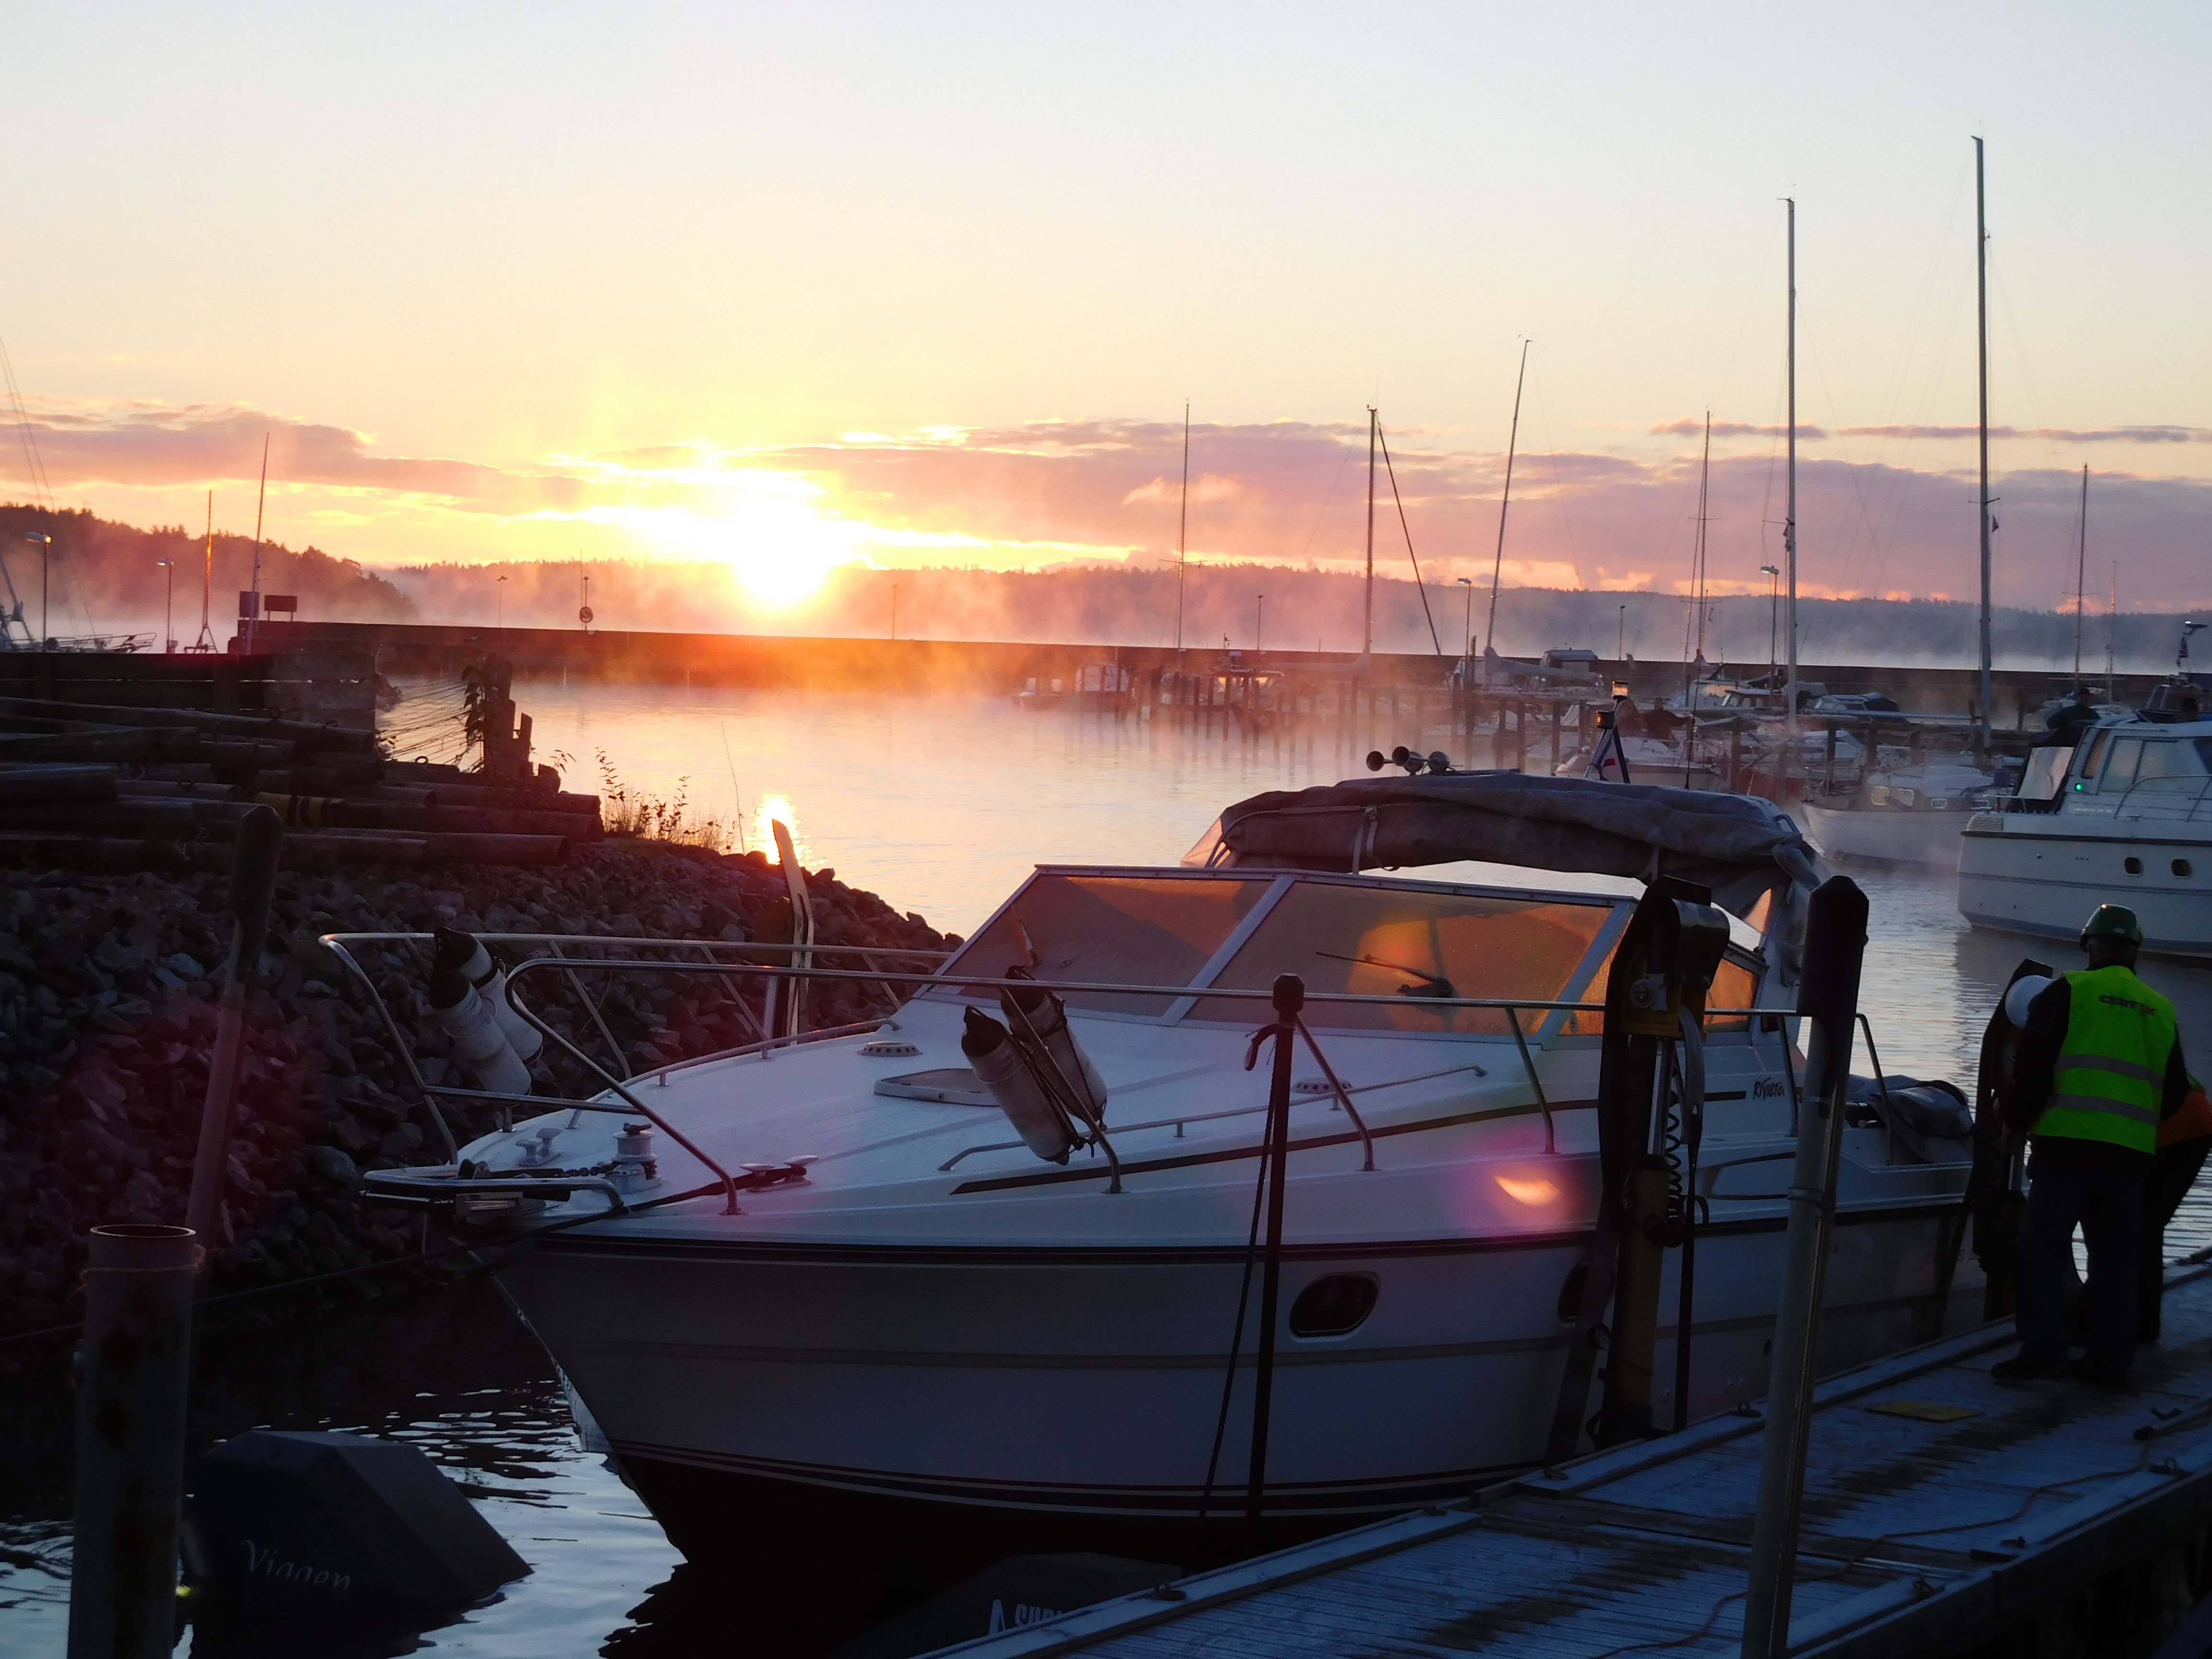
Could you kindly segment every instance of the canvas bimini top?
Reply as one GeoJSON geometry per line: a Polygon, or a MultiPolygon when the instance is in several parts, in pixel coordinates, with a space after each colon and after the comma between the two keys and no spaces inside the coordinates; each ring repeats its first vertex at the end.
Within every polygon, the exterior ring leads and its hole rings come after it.
{"type": "Polygon", "coordinates": [[[1473,861],[1652,880],[1664,873],[1708,887],[1717,902],[1776,940],[1784,978],[1795,981],[1807,899],[1829,872],[1794,821],[1772,802],[1745,795],[1498,771],[1350,780],[1299,790],[1266,792],[1230,805],[1182,860],[1186,866],[1265,867],[1346,872],[1473,861]]]}

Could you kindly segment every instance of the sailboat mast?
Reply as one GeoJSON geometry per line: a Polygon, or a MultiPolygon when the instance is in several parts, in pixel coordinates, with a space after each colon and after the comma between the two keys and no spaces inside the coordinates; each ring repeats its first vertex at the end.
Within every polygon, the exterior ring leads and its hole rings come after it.
{"type": "Polygon", "coordinates": [[[1367,667],[1372,651],[1373,593],[1374,567],[1373,557],[1377,413],[1376,407],[1370,405],[1370,447],[1365,538],[1365,562],[1362,668],[1367,667]]]}
{"type": "Polygon", "coordinates": [[[250,655],[254,650],[260,606],[260,583],[263,510],[265,501],[265,486],[270,439],[265,434],[257,507],[256,529],[252,566],[251,592],[253,597],[251,612],[246,620],[246,653],[250,655]]]}
{"type": "Polygon", "coordinates": [[[1795,276],[1795,200],[1787,198],[1787,453],[1785,516],[1784,532],[1786,594],[1784,617],[1785,632],[1787,757],[1776,781],[1779,789],[1796,757],[1798,734],[1799,667],[1799,637],[1797,615],[1796,452],[1796,326],[1797,293],[1795,276]]]}
{"type": "Polygon", "coordinates": [[[1177,598],[1176,630],[1176,649],[1180,655],[1183,647],[1185,605],[1185,578],[1189,444],[1189,404],[1187,399],[1183,432],[1182,495],[1179,513],[1177,569],[1177,598]]]}
{"type": "Polygon", "coordinates": [[[194,652],[211,652],[216,648],[211,626],[212,549],[212,489],[207,493],[207,514],[204,561],[204,580],[202,627],[193,646],[194,652]]]}
{"type": "Polygon", "coordinates": [[[1523,339],[1509,440],[1509,452],[1501,503],[1492,584],[1484,638],[1486,645],[1494,650],[1497,611],[1508,509],[1510,506],[1510,486],[1517,444],[1517,423],[1525,379],[1525,368],[1529,341],[1523,339]]]}
{"type": "Polygon", "coordinates": [[[2110,565],[2111,588],[2108,601],[2107,659],[2107,702],[2117,702],[2115,668],[2117,616],[2117,560],[2110,565]]]}
{"type": "Polygon", "coordinates": [[[1702,663],[1706,618],[1708,544],[1707,538],[1711,423],[1710,410],[1706,413],[1698,501],[1694,586],[1698,608],[1696,649],[1697,659],[1702,663]]]}
{"type": "Polygon", "coordinates": [[[2089,470],[2085,463],[2082,469],[2077,558],[2076,619],[2075,630],[2074,680],[2077,688],[2081,685],[2083,612],[2085,601],[2087,501],[2089,470]]]}
{"type": "Polygon", "coordinates": [[[1989,452],[1988,337],[1985,198],[1983,137],[1974,137],[1977,195],[1977,284],[1978,288],[1979,511],[1980,592],[1979,641],[1979,744],[1985,756],[1990,744],[1992,695],[1992,647],[1991,639],[1992,572],[1989,452]]]}

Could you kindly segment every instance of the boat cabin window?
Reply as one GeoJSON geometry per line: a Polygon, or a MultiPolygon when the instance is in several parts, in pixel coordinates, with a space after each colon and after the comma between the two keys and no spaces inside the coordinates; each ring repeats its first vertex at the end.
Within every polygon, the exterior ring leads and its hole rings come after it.
{"type": "Polygon", "coordinates": [[[2140,785],[2157,779],[2199,777],[2204,769],[2198,753],[2203,739],[2193,743],[2179,739],[2146,740],[2136,773],[2136,782],[2140,785]]]}
{"type": "Polygon", "coordinates": [[[2077,771],[2077,782],[2087,784],[2095,781],[2106,752],[2109,749],[2111,739],[2109,732],[2099,732],[2092,738],[2084,753],[2077,771]]]}
{"type": "MultiPolygon", "coordinates": [[[[1557,1000],[1587,957],[1613,908],[1608,902],[1576,902],[1307,881],[1291,888],[1214,981],[1224,987],[1265,989],[1282,973],[1298,973],[1310,992],[1406,997],[1417,1000],[1382,1006],[1308,1001],[1304,1018],[1316,1027],[1503,1035],[1510,1030],[1503,1009],[1424,1008],[1419,998],[1516,998],[1557,1000]]],[[[1264,1003],[1209,999],[1197,1006],[1194,1018],[1258,1024],[1267,1017],[1264,1003]]],[[[1534,1012],[1522,1015],[1523,1030],[1533,1031],[1545,1016],[1534,1012]]]]}
{"type": "MultiPolygon", "coordinates": [[[[1009,968],[1023,967],[1040,980],[1167,986],[1188,985],[1269,890],[1273,878],[1104,876],[1039,873],[964,946],[945,971],[948,980],[964,971],[992,978],[1005,977],[1009,968]]],[[[1164,1012],[1172,997],[1063,992],[1069,1006],[1105,1012],[1139,1015],[1164,1012]]],[[[960,994],[995,1001],[997,991],[987,987],[963,987],[960,994]]]]}
{"type": "Polygon", "coordinates": [[[2100,793],[2123,793],[2133,786],[2143,747],[2143,742],[2138,738],[2115,739],[2103,769],[2100,787],[2100,793]]]}

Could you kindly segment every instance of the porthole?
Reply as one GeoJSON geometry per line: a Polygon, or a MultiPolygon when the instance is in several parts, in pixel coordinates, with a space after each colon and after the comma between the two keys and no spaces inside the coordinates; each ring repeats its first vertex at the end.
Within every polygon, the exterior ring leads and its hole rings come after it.
{"type": "Polygon", "coordinates": [[[2172,873],[2178,878],[2188,878],[2193,873],[2191,862],[2185,859],[2174,859],[2171,864],[2172,873]]]}
{"type": "Polygon", "coordinates": [[[2133,875],[2140,875],[2142,872],[2142,862],[2139,857],[2129,856],[2124,860],[2124,867],[2127,874],[2133,875]]]}
{"type": "Polygon", "coordinates": [[[1312,1282],[1299,1293],[1289,1314],[1291,1334],[1304,1340],[1346,1335],[1362,1325],[1375,1307],[1379,1291],[1378,1279],[1369,1274],[1331,1274],[1312,1282]]]}

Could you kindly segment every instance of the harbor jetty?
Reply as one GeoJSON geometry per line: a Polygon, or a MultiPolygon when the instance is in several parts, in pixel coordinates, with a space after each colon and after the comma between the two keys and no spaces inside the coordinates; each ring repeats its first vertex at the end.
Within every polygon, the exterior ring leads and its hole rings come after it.
{"type": "MultiPolygon", "coordinates": [[[[1989,1376],[2015,1340],[2008,1319],[1831,1377],[1814,1395],[1786,1651],[1800,1659],[1889,1659],[1897,1655],[2151,1656],[2203,1593],[2208,1527],[2212,1527],[2212,1267],[2170,1272],[2161,1345],[2138,1356],[2138,1392],[2121,1395],[2073,1382],[2010,1389],[1989,1376]]],[[[1741,1653],[1765,1401],[1655,1440],[1635,1442],[1487,1488],[1472,1496],[940,1651],[969,1659],[1083,1655],[1098,1659],[1167,1659],[1167,1656],[1509,1653],[1601,1659],[1629,1655],[1736,1656],[1741,1653]]]]}

